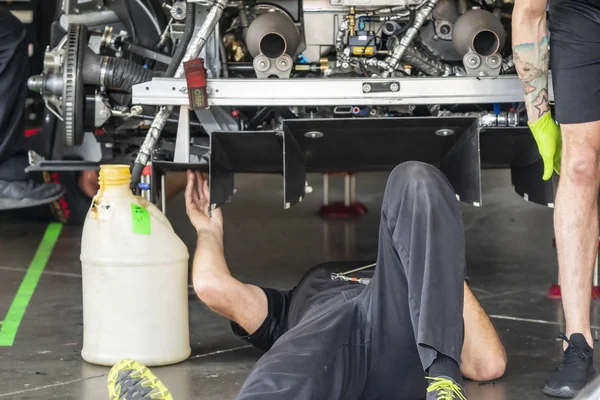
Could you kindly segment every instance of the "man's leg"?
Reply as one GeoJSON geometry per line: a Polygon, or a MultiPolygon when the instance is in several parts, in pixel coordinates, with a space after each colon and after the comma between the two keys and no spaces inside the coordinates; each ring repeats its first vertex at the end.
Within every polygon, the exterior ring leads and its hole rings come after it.
{"type": "Polygon", "coordinates": [[[5,8],[0,7],[0,210],[33,206],[48,203],[57,199],[62,195],[63,190],[60,185],[48,184],[36,184],[29,180],[24,170],[27,165],[27,157],[24,145],[24,123],[23,116],[27,89],[26,85],[28,65],[28,56],[26,34],[23,24],[5,8]]]}
{"type": "Polygon", "coordinates": [[[442,173],[433,166],[411,161],[399,166],[390,174],[383,201],[380,227],[378,260],[373,280],[357,300],[366,308],[372,327],[372,369],[365,393],[380,393],[382,387],[393,392],[410,393],[414,396],[424,396],[426,385],[423,375],[449,375],[458,383],[461,379],[458,366],[463,342],[463,324],[462,320],[465,270],[464,237],[460,208],[455,193],[442,173]],[[438,360],[444,364],[436,368],[438,360]]]}
{"type": "Polygon", "coordinates": [[[586,384],[593,370],[593,343],[590,330],[590,309],[592,278],[594,259],[597,253],[598,231],[597,197],[600,178],[600,64],[597,55],[600,51],[600,7],[590,2],[562,1],[550,3],[550,51],[553,87],[556,101],[556,117],[561,127],[563,144],[562,157],[562,170],[555,204],[554,219],[563,307],[566,320],[567,344],[562,362],[547,380],[544,393],[561,397],[574,397],[586,384]]]}
{"type": "Polygon", "coordinates": [[[566,320],[566,333],[569,338],[574,332],[583,334],[588,344],[593,344],[590,325],[590,309],[593,268],[598,250],[598,193],[600,182],[600,121],[590,123],[562,125],[563,143],[562,173],[556,198],[554,218],[563,306],[566,320]]]}

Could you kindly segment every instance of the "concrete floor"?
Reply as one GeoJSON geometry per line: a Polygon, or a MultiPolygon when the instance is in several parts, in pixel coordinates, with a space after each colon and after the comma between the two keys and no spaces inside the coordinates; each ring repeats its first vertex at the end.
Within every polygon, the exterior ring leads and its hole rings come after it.
{"type": "MultiPolygon", "coordinates": [[[[545,297],[546,290],[556,277],[556,256],[552,246],[552,210],[525,202],[511,190],[507,171],[486,171],[484,175],[484,204],[482,208],[463,206],[467,245],[468,271],[474,290],[496,326],[506,346],[509,360],[508,370],[504,378],[491,384],[466,383],[469,400],[539,399],[546,398],[541,392],[547,373],[555,367],[561,355],[561,343],[555,339],[563,320],[559,302],[545,297]]],[[[243,281],[279,288],[291,288],[309,266],[328,260],[353,260],[372,259],[376,255],[378,215],[387,174],[363,174],[358,177],[359,198],[369,207],[369,215],[358,220],[324,222],[315,215],[321,199],[319,175],[309,177],[316,190],[304,202],[288,211],[282,211],[282,188],[279,176],[239,176],[236,184],[238,192],[231,204],[225,207],[226,254],[232,273],[243,281]]],[[[82,342],[82,318],[79,252],[80,228],[65,227],[37,287],[12,347],[0,347],[0,399],[107,399],[105,379],[109,368],[93,366],[82,361],[79,354],[82,342]]],[[[192,357],[184,363],[154,370],[171,389],[176,400],[197,399],[233,399],[261,352],[247,346],[230,333],[228,322],[212,314],[198,301],[190,300],[190,322],[192,357]]],[[[46,224],[0,217],[0,318],[5,315],[44,232],[46,224]]],[[[182,198],[178,197],[169,203],[169,216],[177,232],[193,250],[195,237],[184,212],[182,198]]],[[[593,304],[594,325],[598,326],[598,304],[593,304]]],[[[333,187],[332,196],[341,196],[340,187],[333,187]]]]}

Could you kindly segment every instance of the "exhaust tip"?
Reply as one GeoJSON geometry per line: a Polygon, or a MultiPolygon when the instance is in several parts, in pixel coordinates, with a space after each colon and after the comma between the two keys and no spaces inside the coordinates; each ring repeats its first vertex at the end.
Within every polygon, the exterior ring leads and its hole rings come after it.
{"type": "Polygon", "coordinates": [[[277,58],[281,56],[286,52],[287,48],[287,44],[285,40],[281,34],[273,32],[264,35],[261,40],[259,46],[261,53],[268,57],[273,59],[277,58]]]}
{"type": "Polygon", "coordinates": [[[482,56],[490,56],[495,53],[499,50],[500,40],[497,34],[490,30],[482,30],[476,34],[473,38],[472,45],[473,50],[477,53],[482,56]]]}

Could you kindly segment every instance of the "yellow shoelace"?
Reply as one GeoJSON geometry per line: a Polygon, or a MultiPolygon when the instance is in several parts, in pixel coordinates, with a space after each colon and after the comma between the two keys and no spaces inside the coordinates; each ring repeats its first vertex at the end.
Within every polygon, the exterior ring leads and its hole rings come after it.
{"type": "Polygon", "coordinates": [[[437,400],[467,400],[462,392],[462,388],[451,380],[450,379],[435,377],[427,377],[425,378],[432,381],[427,388],[427,392],[437,392],[438,395],[437,400]]]}

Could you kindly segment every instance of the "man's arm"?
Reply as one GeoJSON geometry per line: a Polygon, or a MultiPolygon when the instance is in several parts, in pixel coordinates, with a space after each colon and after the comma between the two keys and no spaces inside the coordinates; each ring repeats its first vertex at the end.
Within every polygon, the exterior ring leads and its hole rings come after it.
{"type": "Polygon", "coordinates": [[[534,123],[549,111],[548,88],[549,46],[547,37],[546,14],[547,0],[516,0],[512,16],[512,29],[513,53],[516,69],[525,93],[525,102],[530,123],[534,123]]]}
{"type": "Polygon", "coordinates": [[[268,310],[267,298],[263,290],[256,286],[245,284],[232,277],[225,260],[223,242],[223,221],[220,209],[214,210],[211,217],[208,212],[210,194],[207,181],[200,173],[188,171],[188,180],[185,195],[187,213],[198,234],[197,247],[194,255],[192,276],[194,288],[199,298],[214,312],[239,324],[247,333],[252,334],[259,328],[266,318],[268,310]]]}
{"type": "Polygon", "coordinates": [[[465,282],[464,293],[464,306],[463,317],[465,329],[465,336],[461,356],[461,371],[464,377],[478,381],[490,381],[501,377],[505,372],[507,360],[506,353],[498,335],[489,318],[465,282]]]}

